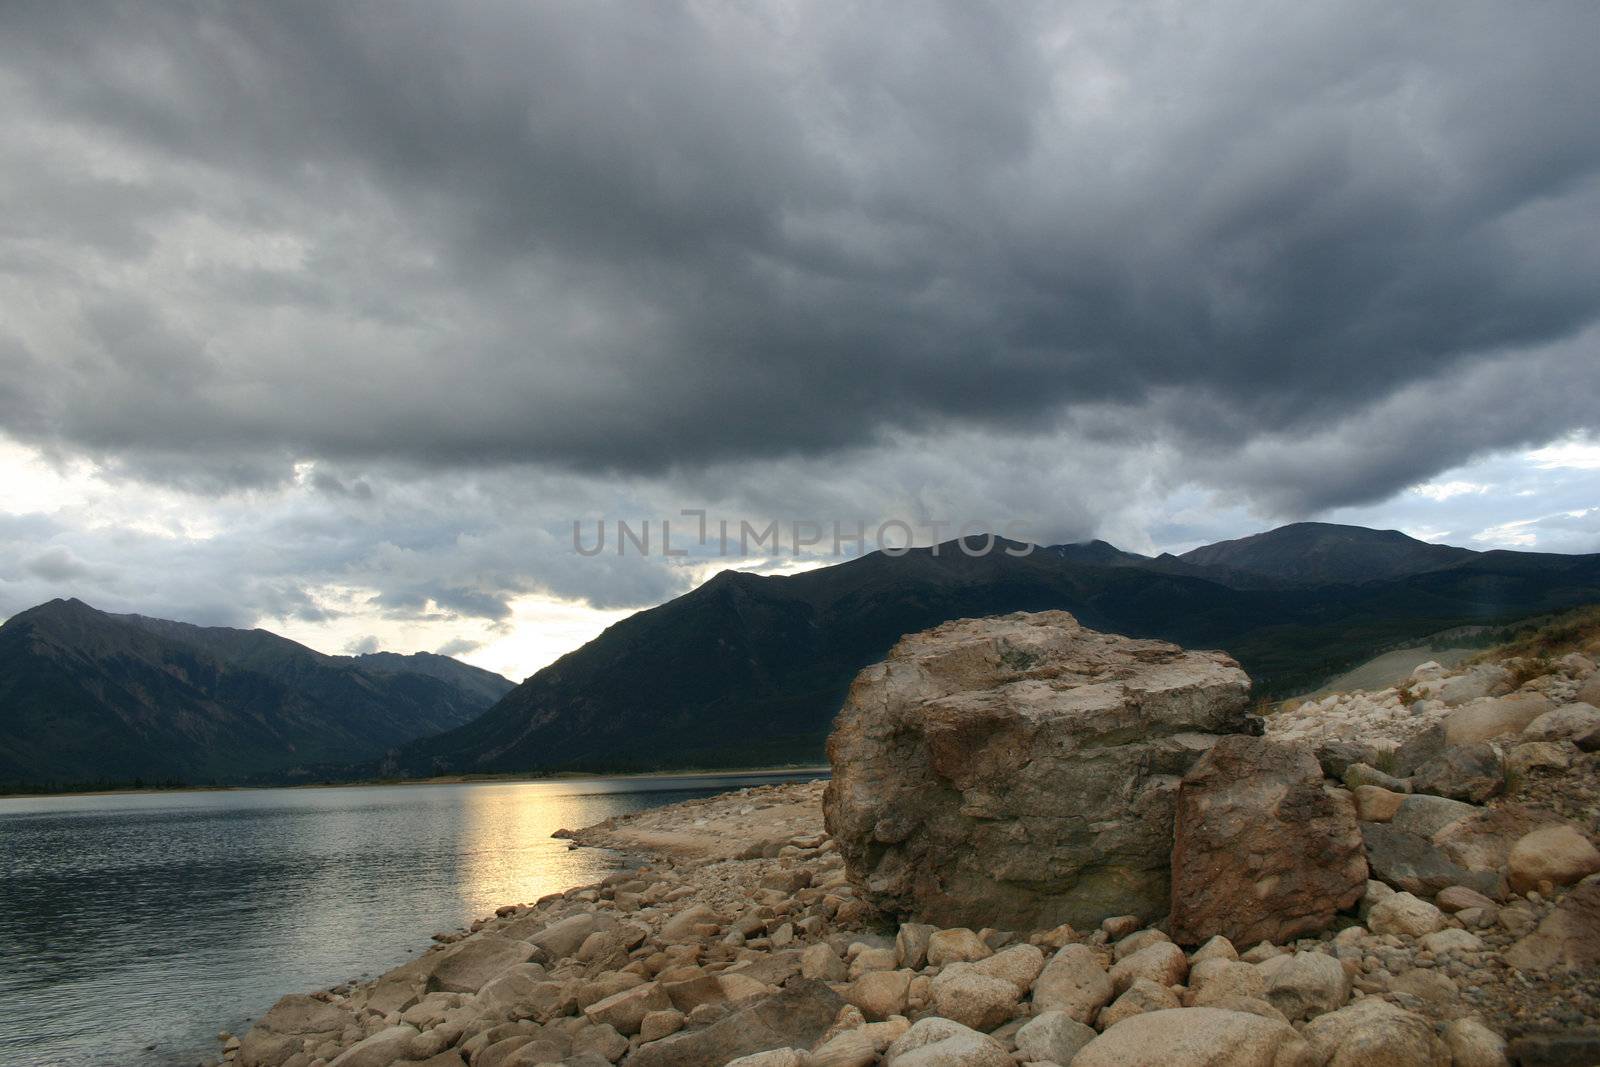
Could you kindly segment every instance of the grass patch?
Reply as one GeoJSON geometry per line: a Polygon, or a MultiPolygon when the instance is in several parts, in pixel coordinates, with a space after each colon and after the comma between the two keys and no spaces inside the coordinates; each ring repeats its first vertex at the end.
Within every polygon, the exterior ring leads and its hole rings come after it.
{"type": "MultiPolygon", "coordinates": [[[[1505,642],[1470,659],[1468,663],[1496,662],[1514,658],[1528,661],[1526,677],[1519,680],[1518,684],[1551,670],[1550,662],[1572,652],[1582,652],[1600,642],[1600,606],[1587,606],[1556,615],[1534,620],[1520,626],[1509,627],[1505,642]]],[[[1519,664],[1514,671],[1520,675],[1525,669],[1519,664]]]]}

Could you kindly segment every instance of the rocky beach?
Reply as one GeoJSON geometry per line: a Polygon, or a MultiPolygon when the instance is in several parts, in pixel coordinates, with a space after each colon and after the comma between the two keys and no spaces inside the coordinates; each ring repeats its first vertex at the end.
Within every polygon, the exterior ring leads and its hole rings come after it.
{"type": "Polygon", "coordinates": [[[919,1067],[1291,1065],[1463,1067],[1600,1063],[1600,709],[1595,644],[1445,667],[1422,663],[1399,686],[1265,709],[1251,707],[1248,679],[1226,655],[1092,632],[1060,611],[953,622],[907,638],[856,679],[829,744],[833,781],[750,788],[561,832],[574,848],[611,848],[629,859],[602,882],[503,907],[372,982],[284,997],[244,1035],[224,1037],[222,1060],[237,1067],[604,1067],[919,1067]]]}

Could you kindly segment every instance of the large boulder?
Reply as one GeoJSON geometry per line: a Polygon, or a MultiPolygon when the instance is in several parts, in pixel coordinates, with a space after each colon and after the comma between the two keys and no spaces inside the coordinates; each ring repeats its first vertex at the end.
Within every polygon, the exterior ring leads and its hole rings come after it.
{"type": "Polygon", "coordinates": [[[1082,928],[1127,912],[1149,921],[1168,910],[1174,801],[1179,780],[1220,735],[1248,732],[1248,678],[1227,655],[1088,631],[1064,611],[951,622],[901,640],[885,659],[857,676],[827,745],[834,772],[823,799],[826,822],[846,861],[850,880],[879,909],[947,926],[1048,929],[1066,921],[1082,928]]]}
{"type": "Polygon", "coordinates": [[[1321,768],[1310,747],[1300,743],[1242,735],[1221,738],[1184,777],[1179,791],[1172,868],[1171,934],[1178,943],[1197,944],[1219,934],[1238,944],[1279,943],[1325,928],[1339,911],[1353,906],[1365,889],[1368,868],[1351,794],[1325,785],[1321,768]]]}

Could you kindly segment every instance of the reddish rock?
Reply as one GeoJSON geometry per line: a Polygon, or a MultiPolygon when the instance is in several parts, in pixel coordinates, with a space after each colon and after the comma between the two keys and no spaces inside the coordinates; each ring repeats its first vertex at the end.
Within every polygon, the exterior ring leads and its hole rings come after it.
{"type": "Polygon", "coordinates": [[[1172,877],[1171,929],[1174,941],[1194,945],[1220,934],[1236,944],[1287,940],[1325,928],[1340,910],[1353,906],[1364,890],[1369,872],[1351,795],[1324,785],[1321,768],[1308,745],[1240,735],[1221,738],[1183,779],[1178,798],[1172,877]]]}

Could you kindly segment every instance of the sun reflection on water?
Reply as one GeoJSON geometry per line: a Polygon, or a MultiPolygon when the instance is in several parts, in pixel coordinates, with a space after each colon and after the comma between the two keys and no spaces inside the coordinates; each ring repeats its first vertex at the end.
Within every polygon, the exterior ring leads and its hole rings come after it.
{"type": "Polygon", "coordinates": [[[0,969],[0,1062],[12,1067],[114,1062],[125,1067],[169,1067],[213,1055],[218,1028],[238,1029],[286,992],[310,990],[385,971],[426,947],[431,933],[462,927],[500,907],[597,880],[618,867],[621,857],[595,849],[574,849],[549,835],[649,807],[779,779],[768,776],[704,776],[0,799],[0,940],[7,966],[0,969]]]}

